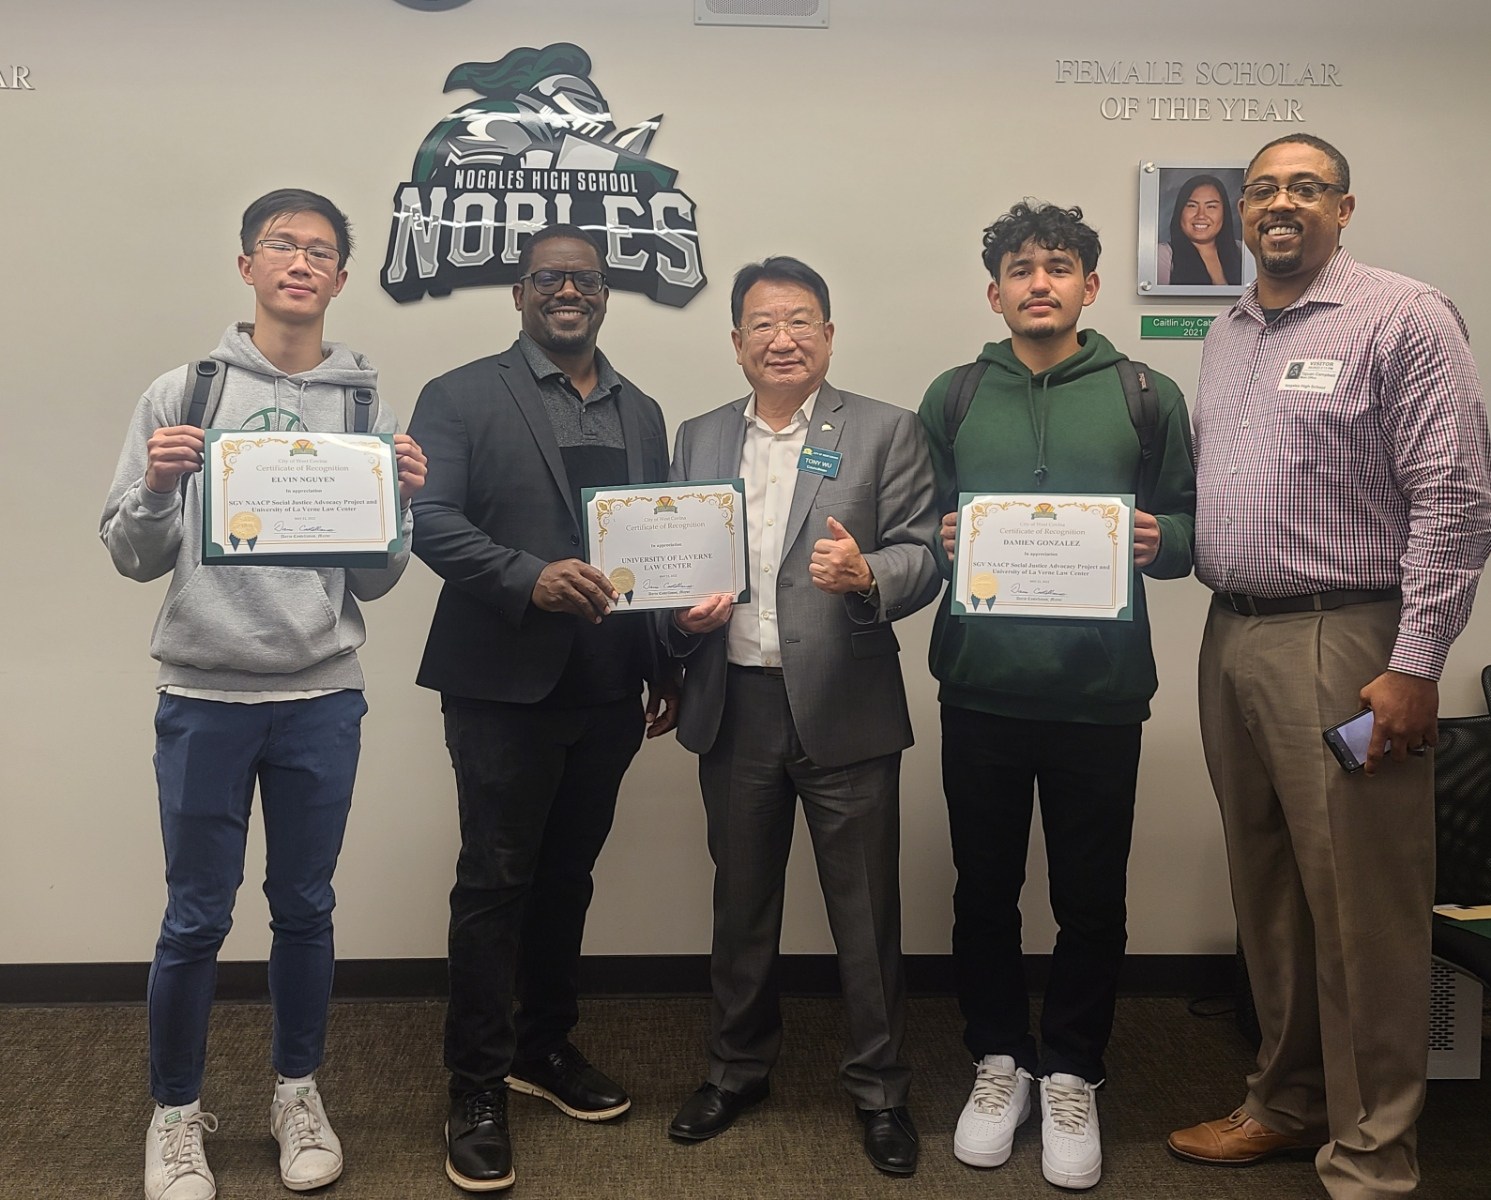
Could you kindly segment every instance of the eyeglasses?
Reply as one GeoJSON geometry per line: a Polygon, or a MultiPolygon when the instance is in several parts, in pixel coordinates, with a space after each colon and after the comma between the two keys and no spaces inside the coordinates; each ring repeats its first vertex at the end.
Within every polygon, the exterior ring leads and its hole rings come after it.
{"type": "Polygon", "coordinates": [[[606,276],[603,271],[590,269],[571,271],[552,269],[539,269],[520,277],[519,282],[531,281],[533,287],[540,295],[555,295],[563,289],[566,280],[572,282],[575,289],[582,295],[590,296],[599,294],[606,285],[606,276]]]}
{"type": "Polygon", "coordinates": [[[739,331],[748,341],[762,343],[773,341],[779,332],[785,332],[795,342],[801,343],[809,339],[825,322],[821,320],[808,320],[800,318],[788,321],[772,322],[762,320],[740,327],[739,331]]]}
{"type": "Polygon", "coordinates": [[[1278,184],[1263,182],[1244,184],[1241,190],[1244,203],[1251,208],[1263,208],[1272,203],[1281,190],[1286,191],[1293,202],[1302,206],[1311,206],[1319,203],[1329,191],[1345,192],[1346,188],[1338,184],[1315,180],[1302,180],[1285,185],[1282,189],[1278,184]]]}
{"type": "Polygon", "coordinates": [[[260,239],[255,246],[262,251],[266,262],[277,265],[285,265],[293,262],[297,254],[304,252],[309,268],[321,273],[330,273],[335,270],[342,255],[334,248],[321,245],[304,246],[278,239],[260,239]]]}

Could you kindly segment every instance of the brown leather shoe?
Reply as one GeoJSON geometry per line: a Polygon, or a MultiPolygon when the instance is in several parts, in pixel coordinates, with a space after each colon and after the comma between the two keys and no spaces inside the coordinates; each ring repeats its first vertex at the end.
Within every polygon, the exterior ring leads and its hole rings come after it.
{"type": "Polygon", "coordinates": [[[1229,1116],[1172,1132],[1167,1139],[1167,1148],[1171,1154],[1184,1160],[1211,1165],[1240,1167],[1253,1165],[1273,1158],[1312,1155],[1319,1146],[1305,1140],[1274,1132],[1258,1122],[1239,1107],[1229,1116]]]}

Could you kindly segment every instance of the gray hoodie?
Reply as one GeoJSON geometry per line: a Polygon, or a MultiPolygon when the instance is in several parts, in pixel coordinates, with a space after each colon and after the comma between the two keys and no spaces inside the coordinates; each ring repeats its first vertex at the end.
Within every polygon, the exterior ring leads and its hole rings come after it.
{"type": "MultiPolygon", "coordinates": [[[[413,515],[407,507],[402,515],[403,550],[383,569],[201,565],[201,474],[189,475],[184,497],[180,486],[163,495],[146,488],[147,443],[154,430],[183,422],[189,363],[156,379],[137,405],[102,516],[100,534],[119,573],[144,582],[174,572],[153,632],[150,653],[160,662],[159,685],[231,692],[281,692],[364,687],[356,652],[365,640],[365,627],[355,599],[372,600],[390,590],[406,567],[413,515]]],[[[326,431],[344,429],[344,387],[376,387],[377,374],[364,357],[337,343],[327,343],[325,361],[309,371],[289,376],[272,365],[252,343],[250,323],[229,327],[212,357],[229,365],[213,427],[326,431]]],[[[397,420],[387,403],[380,403],[375,432],[394,432],[397,420]]]]}

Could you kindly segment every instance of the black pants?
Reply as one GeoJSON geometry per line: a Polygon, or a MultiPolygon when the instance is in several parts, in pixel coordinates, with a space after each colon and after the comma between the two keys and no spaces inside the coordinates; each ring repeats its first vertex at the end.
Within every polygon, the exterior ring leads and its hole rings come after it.
{"type": "Polygon", "coordinates": [[[1102,1057],[1111,1033],[1118,977],[1126,943],[1126,885],[1142,727],[1012,719],[943,705],[942,761],[955,869],[953,955],[967,1048],[975,1058],[1005,1053],[1034,1074],[1068,1073],[1099,1083],[1106,1075],[1102,1057]],[[1030,1029],[1028,991],[1023,966],[1019,901],[1025,875],[1034,788],[1038,783],[1047,854],[1051,907],[1059,929],[1042,1010],[1040,1055],[1030,1029]]]}
{"type": "Polygon", "coordinates": [[[450,902],[449,954],[450,994],[445,1033],[445,1058],[452,1096],[502,1088],[513,1059],[540,1056],[561,1045],[578,1020],[578,970],[585,918],[593,892],[592,869],[610,829],[621,779],[640,745],[644,726],[640,699],[566,710],[442,696],[447,744],[457,781],[462,842],[450,902]]]}

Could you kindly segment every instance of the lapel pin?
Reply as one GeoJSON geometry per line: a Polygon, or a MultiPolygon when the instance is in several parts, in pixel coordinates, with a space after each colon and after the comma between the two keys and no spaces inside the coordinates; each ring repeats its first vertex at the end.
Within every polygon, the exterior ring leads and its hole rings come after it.
{"type": "Polygon", "coordinates": [[[834,427],[828,422],[824,422],[821,426],[821,431],[832,431],[834,427]]]}

